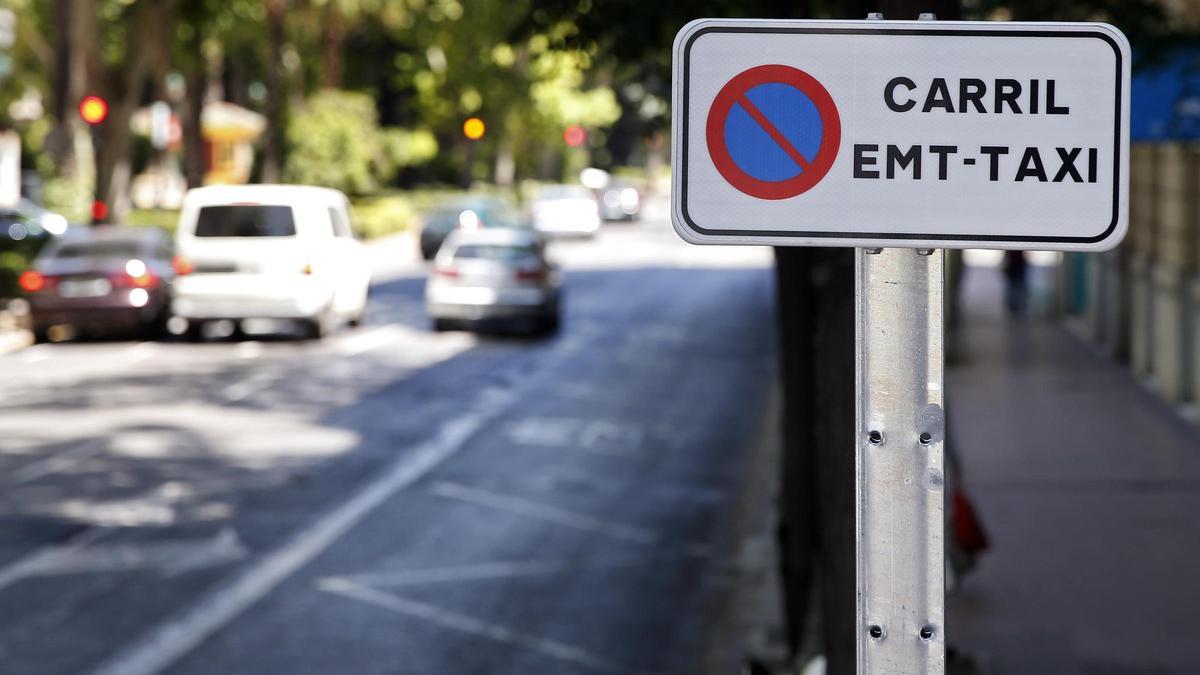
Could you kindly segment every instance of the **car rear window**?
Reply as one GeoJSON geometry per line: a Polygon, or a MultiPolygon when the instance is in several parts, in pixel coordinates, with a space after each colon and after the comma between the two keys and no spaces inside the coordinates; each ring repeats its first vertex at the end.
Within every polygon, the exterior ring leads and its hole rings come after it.
{"type": "Polygon", "coordinates": [[[76,242],[63,245],[55,251],[50,252],[51,257],[58,258],[134,258],[141,254],[142,248],[138,241],[128,240],[113,240],[109,241],[76,242]]]}
{"type": "Polygon", "coordinates": [[[488,245],[470,244],[459,246],[454,255],[455,260],[471,259],[484,260],[493,260],[505,262],[515,262],[537,257],[537,251],[533,246],[510,245],[488,245]]]}
{"type": "Polygon", "coordinates": [[[199,211],[195,233],[195,237],[282,237],[295,235],[295,225],[291,206],[278,205],[220,205],[202,207],[199,211]]]}
{"type": "Polygon", "coordinates": [[[591,193],[585,188],[580,186],[562,185],[553,185],[541,188],[537,194],[537,198],[549,200],[556,199],[572,199],[591,198],[591,193]]]}

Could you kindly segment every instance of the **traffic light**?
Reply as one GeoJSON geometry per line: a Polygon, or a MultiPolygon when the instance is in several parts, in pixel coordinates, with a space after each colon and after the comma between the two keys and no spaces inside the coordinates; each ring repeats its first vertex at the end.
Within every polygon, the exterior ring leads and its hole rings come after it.
{"type": "Polygon", "coordinates": [[[107,221],[109,214],[109,208],[107,203],[98,197],[93,202],[91,208],[92,223],[101,223],[107,221]]]}
{"type": "Polygon", "coordinates": [[[78,110],[81,118],[87,123],[94,126],[100,124],[107,118],[109,109],[107,101],[99,96],[89,95],[84,98],[80,101],[78,110]]]}
{"type": "Polygon", "coordinates": [[[563,135],[564,142],[571,147],[577,147],[582,145],[586,140],[586,132],[580,125],[570,125],[564,130],[563,135]]]}
{"type": "MultiPolygon", "coordinates": [[[[94,153],[97,164],[97,177],[99,177],[100,153],[103,146],[103,134],[100,125],[107,119],[109,111],[108,102],[102,97],[95,95],[88,95],[81,100],[78,107],[80,118],[90,126],[94,153]]],[[[109,219],[109,206],[103,195],[105,193],[97,183],[91,209],[92,223],[97,224],[105,222],[109,219]]]]}
{"type": "Polygon", "coordinates": [[[466,120],[463,125],[463,133],[466,138],[470,140],[479,140],[484,136],[486,129],[485,123],[480,118],[472,117],[466,120]]]}

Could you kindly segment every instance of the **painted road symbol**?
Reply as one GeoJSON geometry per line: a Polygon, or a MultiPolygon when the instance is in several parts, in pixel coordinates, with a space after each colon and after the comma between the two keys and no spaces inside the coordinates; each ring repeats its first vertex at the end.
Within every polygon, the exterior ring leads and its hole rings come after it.
{"type": "Polygon", "coordinates": [[[720,174],[734,187],[745,194],[762,199],[777,200],[796,196],[812,188],[828,173],[837,155],[841,137],[841,126],[837,109],[830,95],[818,81],[803,71],[789,66],[774,64],[749,68],[731,79],[718,93],[710,109],[707,122],[707,143],[710,155],[720,174]]]}

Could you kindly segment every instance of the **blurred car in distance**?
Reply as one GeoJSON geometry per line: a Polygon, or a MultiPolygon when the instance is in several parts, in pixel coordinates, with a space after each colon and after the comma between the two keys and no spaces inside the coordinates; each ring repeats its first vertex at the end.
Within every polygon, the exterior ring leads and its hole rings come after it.
{"type": "Polygon", "coordinates": [[[15,241],[19,241],[29,238],[37,238],[62,235],[68,229],[68,222],[63,216],[49,211],[28,199],[20,198],[15,208],[0,208],[0,237],[15,241]]]}
{"type": "Polygon", "coordinates": [[[455,230],[468,230],[484,228],[516,228],[529,227],[521,219],[515,209],[501,198],[485,195],[473,195],[444,202],[423,214],[420,238],[420,249],[423,259],[429,260],[433,259],[446,237],[455,230]]]}
{"type": "Polygon", "coordinates": [[[597,191],[597,195],[601,216],[604,221],[610,221],[635,220],[639,214],[641,203],[641,194],[632,182],[619,179],[614,179],[603,188],[597,191]]]}
{"type": "Polygon", "coordinates": [[[41,342],[66,336],[70,332],[91,334],[136,333],[149,339],[161,335],[169,314],[173,277],[171,240],[169,235],[157,228],[125,228],[98,226],[52,240],[35,259],[31,268],[20,275],[19,283],[29,302],[35,340],[41,342]]]}
{"type": "Polygon", "coordinates": [[[547,235],[583,236],[590,237],[597,231],[600,225],[600,213],[598,204],[592,191],[581,185],[547,185],[538,188],[531,206],[532,223],[536,230],[547,235]]]}
{"type": "Polygon", "coordinates": [[[559,326],[561,274],[556,266],[546,260],[543,241],[533,232],[508,229],[457,231],[449,236],[438,253],[426,287],[426,307],[436,330],[448,330],[460,324],[498,320],[519,320],[532,327],[535,332],[546,334],[555,332],[559,326]]]}
{"type": "Polygon", "coordinates": [[[352,231],[348,201],[341,192],[329,188],[287,185],[241,185],[195,188],[186,194],[177,229],[175,267],[178,274],[172,312],[187,323],[185,329],[190,337],[203,337],[206,323],[216,321],[257,322],[282,320],[299,324],[306,337],[319,338],[331,332],[343,320],[357,326],[365,314],[371,273],[364,249],[352,231]]]}

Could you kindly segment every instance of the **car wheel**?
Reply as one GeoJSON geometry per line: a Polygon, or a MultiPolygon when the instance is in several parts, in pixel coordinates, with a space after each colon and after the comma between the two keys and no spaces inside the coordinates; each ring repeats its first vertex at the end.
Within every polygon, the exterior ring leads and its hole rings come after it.
{"type": "Polygon", "coordinates": [[[444,332],[454,330],[456,324],[451,319],[441,318],[435,318],[433,321],[433,328],[435,332],[444,332]]]}
{"type": "Polygon", "coordinates": [[[47,328],[42,327],[40,328],[34,328],[32,332],[33,336],[33,342],[36,344],[42,344],[50,341],[47,328]]]}
{"type": "Polygon", "coordinates": [[[560,318],[557,312],[549,314],[546,314],[539,317],[536,323],[536,333],[543,336],[550,336],[556,334],[560,327],[560,318]]]}
{"type": "Polygon", "coordinates": [[[189,320],[184,335],[185,339],[189,342],[200,342],[205,339],[204,332],[205,323],[203,321],[189,320]]]}
{"type": "Polygon", "coordinates": [[[327,336],[333,332],[334,324],[332,309],[331,307],[326,307],[317,316],[302,321],[303,332],[306,339],[319,340],[327,336]]]}
{"type": "Polygon", "coordinates": [[[141,334],[142,339],[147,340],[158,340],[163,338],[169,334],[167,328],[167,323],[170,317],[170,313],[164,308],[157,313],[151,320],[144,323],[142,327],[141,334]]]}

